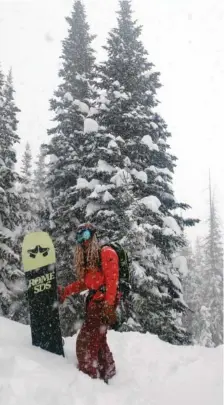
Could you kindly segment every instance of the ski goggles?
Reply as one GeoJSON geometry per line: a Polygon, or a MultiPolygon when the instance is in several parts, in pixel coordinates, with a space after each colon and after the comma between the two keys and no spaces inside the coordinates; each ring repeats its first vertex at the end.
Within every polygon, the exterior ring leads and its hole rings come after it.
{"type": "Polygon", "coordinates": [[[92,235],[92,234],[91,230],[87,229],[83,230],[82,230],[78,232],[77,232],[76,236],[76,240],[78,244],[79,244],[91,239],[92,235]]]}

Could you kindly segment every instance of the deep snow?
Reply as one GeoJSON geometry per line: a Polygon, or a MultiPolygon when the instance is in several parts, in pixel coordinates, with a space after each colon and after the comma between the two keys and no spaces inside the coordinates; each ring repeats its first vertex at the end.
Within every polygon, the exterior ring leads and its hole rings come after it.
{"type": "Polygon", "coordinates": [[[108,385],[99,380],[93,380],[76,369],[75,346],[75,337],[65,339],[65,346],[66,359],[31,346],[30,330],[28,326],[18,324],[0,317],[0,405],[7,405],[222,405],[222,347],[211,349],[200,347],[177,347],[163,342],[153,335],[132,332],[126,333],[109,332],[109,342],[114,354],[117,366],[117,374],[108,385]]]}

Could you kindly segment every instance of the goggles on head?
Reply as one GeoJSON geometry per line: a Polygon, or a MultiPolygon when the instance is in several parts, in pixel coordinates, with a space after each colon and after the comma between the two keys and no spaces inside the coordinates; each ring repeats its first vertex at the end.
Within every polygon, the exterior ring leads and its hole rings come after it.
{"type": "Polygon", "coordinates": [[[91,239],[92,235],[92,234],[91,230],[87,229],[83,229],[83,230],[78,231],[76,235],[76,240],[78,244],[79,242],[79,244],[86,241],[91,239]]]}

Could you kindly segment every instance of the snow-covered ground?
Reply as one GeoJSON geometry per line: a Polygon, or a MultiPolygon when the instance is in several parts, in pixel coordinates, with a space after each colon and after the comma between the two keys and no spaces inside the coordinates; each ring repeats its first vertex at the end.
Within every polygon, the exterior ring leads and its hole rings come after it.
{"type": "Polygon", "coordinates": [[[66,359],[31,346],[30,331],[29,327],[15,323],[0,317],[0,405],[7,405],[222,405],[222,360],[223,356],[222,347],[211,349],[200,347],[176,347],[160,341],[157,337],[149,334],[142,335],[134,332],[120,334],[112,331],[109,334],[109,341],[116,360],[118,373],[108,385],[99,380],[93,380],[76,369],[75,348],[75,338],[67,338],[65,342],[66,359]]]}

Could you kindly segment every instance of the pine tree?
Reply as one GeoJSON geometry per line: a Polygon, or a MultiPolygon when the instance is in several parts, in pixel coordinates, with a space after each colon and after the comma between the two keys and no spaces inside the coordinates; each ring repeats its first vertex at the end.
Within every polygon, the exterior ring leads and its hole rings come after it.
{"type": "Polygon", "coordinates": [[[210,200],[209,205],[210,209],[209,222],[209,230],[208,235],[203,242],[197,238],[195,251],[191,265],[189,267],[189,273],[184,285],[186,302],[193,311],[193,314],[187,319],[188,323],[188,329],[192,332],[194,343],[210,347],[214,347],[223,343],[223,258],[222,237],[214,198],[211,191],[211,183],[209,187],[210,200]]]}
{"type": "Polygon", "coordinates": [[[34,184],[35,190],[39,195],[40,195],[45,192],[47,177],[46,157],[45,154],[44,150],[41,148],[39,153],[37,157],[36,168],[34,172],[35,178],[34,184]]]}
{"type": "Polygon", "coordinates": [[[184,298],[187,304],[191,310],[186,313],[184,317],[184,325],[187,329],[192,335],[194,344],[201,344],[201,338],[203,335],[203,342],[205,343],[205,336],[207,336],[207,343],[210,347],[210,333],[207,327],[207,323],[204,322],[204,316],[206,311],[200,308],[203,308],[203,282],[204,284],[203,276],[204,262],[203,249],[203,245],[201,239],[197,237],[195,247],[195,252],[191,247],[188,242],[184,253],[187,259],[188,265],[188,272],[184,280],[183,286],[184,292],[184,298]]]}
{"type": "Polygon", "coordinates": [[[20,180],[19,175],[15,172],[14,168],[16,161],[15,144],[19,142],[19,137],[17,133],[17,123],[18,125],[17,115],[20,110],[16,106],[14,100],[14,92],[12,80],[11,70],[5,81],[3,75],[0,71],[0,314],[15,320],[23,322],[27,322],[27,315],[24,292],[24,275],[20,268],[19,243],[18,245],[20,231],[21,213],[21,204],[20,197],[15,186],[20,180]]]}
{"type": "MultiPolygon", "coordinates": [[[[110,33],[106,49],[108,54],[107,60],[98,67],[98,79],[94,81],[99,90],[99,96],[92,109],[91,103],[95,96],[90,80],[83,79],[83,63],[78,75],[76,64],[71,75],[65,73],[65,67],[70,73],[71,63],[79,60],[74,53],[72,58],[68,57],[68,49],[78,49],[64,41],[63,58],[69,61],[60,72],[63,82],[56,93],[56,97],[51,103],[51,107],[56,113],[57,126],[48,132],[53,135],[48,151],[52,155],[49,182],[51,188],[53,212],[52,216],[55,226],[53,232],[60,255],[59,273],[64,284],[71,277],[66,269],[70,266],[71,257],[68,253],[68,239],[72,243],[76,224],[87,220],[95,223],[98,229],[98,235],[104,241],[118,239],[130,250],[133,261],[132,266],[132,278],[133,292],[127,313],[121,313],[121,330],[142,330],[158,334],[161,338],[171,342],[180,344],[189,342],[189,336],[179,323],[179,316],[187,305],[183,302],[180,272],[172,264],[172,256],[176,249],[184,244],[182,233],[185,225],[194,225],[194,220],[185,220],[177,214],[177,209],[187,209],[188,205],[176,202],[172,188],[172,176],[174,171],[176,158],[169,153],[168,139],[171,135],[168,131],[165,121],[154,111],[157,105],[156,92],[160,86],[158,73],[153,71],[153,64],[148,62],[148,55],[140,40],[141,28],[133,21],[130,1],[121,1],[117,28],[110,33]],[[87,96],[83,89],[89,90],[87,96]],[[100,125],[95,122],[95,116],[100,125]]],[[[74,309],[73,319],[78,319],[79,307],[74,309]]],[[[84,45],[78,56],[86,54],[84,45]]]]}
{"type": "MultiPolygon", "coordinates": [[[[74,271],[72,267],[72,260],[74,241],[74,230],[78,221],[73,212],[76,201],[73,195],[75,186],[85,159],[82,151],[83,137],[83,127],[85,118],[93,113],[92,102],[94,95],[94,88],[92,82],[95,58],[91,43],[94,37],[89,32],[89,26],[86,20],[85,9],[81,1],[75,1],[71,17],[66,18],[69,26],[68,37],[63,41],[62,62],[62,67],[59,72],[61,82],[50,103],[56,125],[48,131],[51,138],[50,145],[46,145],[47,153],[50,157],[49,172],[47,185],[50,191],[50,231],[54,240],[59,259],[57,266],[59,283],[65,285],[70,281],[74,280],[74,271]]],[[[62,309],[62,327],[65,334],[73,333],[77,328],[72,320],[83,317],[83,307],[77,297],[75,308],[67,302],[62,309]]]]}
{"type": "Polygon", "coordinates": [[[35,196],[37,203],[37,226],[40,230],[44,231],[48,231],[50,228],[50,224],[49,219],[50,215],[49,192],[47,188],[47,168],[45,152],[43,148],[41,148],[36,162],[36,168],[34,171],[34,176],[33,185],[35,196]]]}
{"type": "Polygon", "coordinates": [[[216,207],[214,196],[212,195],[211,180],[209,180],[209,208],[210,212],[209,219],[209,230],[208,235],[205,241],[205,258],[204,285],[205,283],[203,300],[211,315],[211,322],[210,329],[211,327],[212,340],[215,346],[223,344],[223,244],[221,230],[216,207]]]}
{"type": "Polygon", "coordinates": [[[31,183],[32,173],[31,168],[32,170],[32,157],[30,144],[27,141],[25,148],[24,154],[22,160],[21,172],[23,177],[24,183],[27,184],[31,183]]]}
{"type": "Polygon", "coordinates": [[[21,167],[21,183],[19,188],[21,197],[21,209],[23,214],[22,217],[23,219],[21,225],[21,239],[23,239],[26,233],[29,232],[36,231],[38,224],[38,201],[35,194],[34,189],[33,179],[32,164],[32,158],[31,147],[28,141],[25,146],[25,150],[22,158],[21,167]]]}
{"type": "Polygon", "coordinates": [[[14,144],[19,143],[19,138],[16,132],[18,122],[17,115],[20,111],[16,106],[14,102],[14,93],[12,79],[12,72],[10,71],[5,82],[2,72],[0,77],[1,95],[1,102],[0,106],[1,110],[1,155],[4,162],[8,167],[13,168],[16,161],[16,156],[15,152],[13,148],[14,144]]]}
{"type": "MultiPolygon", "coordinates": [[[[185,220],[177,214],[177,209],[187,209],[188,205],[176,202],[172,187],[172,180],[176,159],[169,151],[168,140],[171,135],[168,131],[166,123],[156,111],[157,104],[156,93],[160,86],[159,75],[153,68],[153,64],[148,61],[148,54],[140,40],[141,28],[133,19],[130,1],[121,0],[118,15],[118,26],[110,32],[106,48],[108,56],[105,62],[101,63],[98,70],[101,93],[98,104],[100,112],[98,118],[102,133],[100,141],[101,159],[107,170],[104,181],[111,185],[109,204],[92,215],[108,235],[109,228],[112,236],[118,238],[130,249],[133,261],[132,272],[133,291],[131,307],[133,307],[132,316],[136,322],[141,324],[143,330],[158,334],[162,338],[171,342],[182,343],[188,340],[184,330],[176,322],[177,313],[181,313],[185,309],[179,272],[172,267],[172,256],[176,249],[184,245],[183,230],[185,225],[194,225],[194,220],[185,220]],[[107,211],[114,213],[108,216],[107,211]]],[[[92,193],[96,205],[98,201],[96,195],[92,193]]],[[[102,192],[97,195],[102,200],[102,192]]]]}
{"type": "Polygon", "coordinates": [[[185,224],[193,225],[193,220],[184,220],[172,211],[178,208],[186,209],[188,205],[176,203],[171,185],[175,159],[168,151],[167,139],[170,135],[162,118],[153,110],[157,103],[155,96],[156,90],[159,86],[158,73],[152,71],[152,64],[147,61],[147,54],[139,38],[142,29],[132,20],[130,1],[121,1],[117,28],[110,33],[107,48],[108,59],[98,67],[98,77],[96,84],[99,88],[99,94],[94,111],[100,126],[91,118],[87,117],[84,122],[83,140],[78,152],[82,158],[82,165],[77,172],[79,176],[71,194],[66,196],[66,203],[71,207],[69,213],[74,215],[74,221],[90,220],[96,224],[99,237],[104,241],[119,239],[129,250],[133,260],[132,282],[133,286],[132,300],[126,313],[121,313],[120,330],[141,330],[156,333],[162,338],[172,342],[181,343],[188,341],[188,336],[181,326],[177,324],[177,312],[182,312],[185,307],[182,297],[182,290],[179,271],[173,268],[171,259],[176,247],[183,245],[182,230],[185,224]]]}

